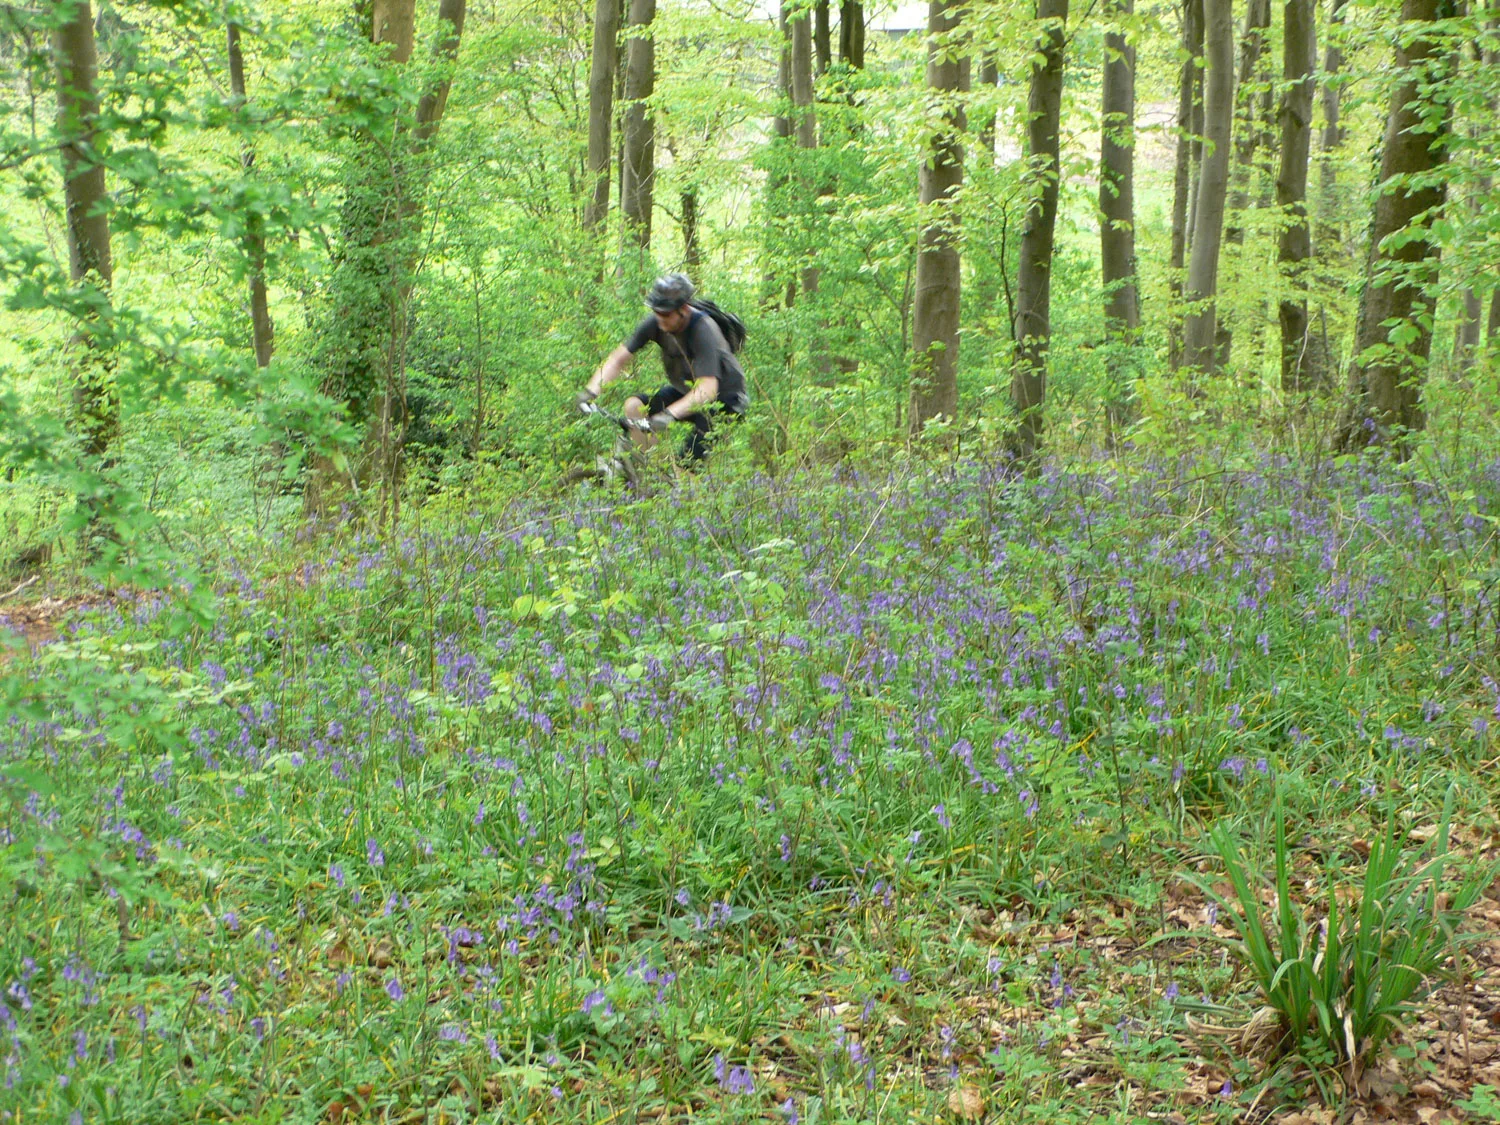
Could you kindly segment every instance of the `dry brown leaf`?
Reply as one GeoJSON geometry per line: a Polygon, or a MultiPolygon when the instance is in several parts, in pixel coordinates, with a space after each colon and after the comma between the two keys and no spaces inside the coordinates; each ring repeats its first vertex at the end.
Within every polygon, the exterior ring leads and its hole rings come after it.
{"type": "Polygon", "coordinates": [[[948,1107],[960,1120],[977,1120],[984,1114],[985,1104],[982,1096],[977,1088],[969,1085],[955,1086],[950,1092],[947,1101],[948,1107]]]}
{"type": "Polygon", "coordinates": [[[390,937],[382,937],[375,945],[369,954],[369,964],[378,969],[384,969],[390,967],[394,959],[394,947],[390,937]]]}

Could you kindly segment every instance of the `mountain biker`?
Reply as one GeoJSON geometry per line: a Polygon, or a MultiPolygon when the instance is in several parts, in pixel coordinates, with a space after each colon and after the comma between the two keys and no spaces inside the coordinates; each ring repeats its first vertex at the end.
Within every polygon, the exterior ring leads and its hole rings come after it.
{"type": "Polygon", "coordinates": [[[713,317],[690,304],[696,290],[687,275],[675,273],[656,279],[645,300],[652,314],[643,319],[625,342],[613,350],[577,397],[581,409],[594,401],[605,387],[621,377],[637,352],[650,343],[656,343],[661,351],[667,384],[653,394],[633,393],[624,401],[625,416],[635,423],[647,418],[650,429],[634,430],[632,436],[642,449],[650,448],[674,421],[691,425],[681,453],[690,462],[700,463],[710,450],[712,424],[708,411],[722,412],[725,422],[741,419],[748,405],[743,371],[713,317]]]}

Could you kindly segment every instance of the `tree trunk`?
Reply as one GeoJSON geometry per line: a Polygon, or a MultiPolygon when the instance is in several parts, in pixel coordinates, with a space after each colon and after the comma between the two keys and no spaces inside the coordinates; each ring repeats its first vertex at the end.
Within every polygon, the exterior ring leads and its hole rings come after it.
{"type": "MultiPolygon", "coordinates": [[[[1177,108],[1177,132],[1175,150],[1169,267],[1169,289],[1174,307],[1180,302],[1190,229],[1189,202],[1194,171],[1193,157],[1195,108],[1200,102],[1201,70],[1198,64],[1203,50],[1202,0],[1182,0],[1182,60],[1179,72],[1179,96],[1177,108]]],[[[1169,330],[1169,364],[1174,370],[1181,364],[1181,340],[1175,312],[1169,330]]]]}
{"type": "Polygon", "coordinates": [[[1340,121],[1343,56],[1339,27],[1342,23],[1347,0],[1332,0],[1321,86],[1321,97],[1324,125],[1321,137],[1319,175],[1321,219],[1316,243],[1319,258],[1341,253],[1344,242],[1337,188],[1336,152],[1343,142],[1345,132],[1340,121]]]}
{"type": "MultiPolygon", "coordinates": [[[[414,118],[397,118],[391,140],[382,146],[370,138],[349,171],[344,209],[345,230],[324,334],[325,360],[324,391],[345,401],[350,419],[364,428],[363,458],[354,476],[379,488],[381,519],[393,525],[399,520],[399,487],[406,420],[406,348],[425,180],[423,155],[435,137],[445,109],[450,82],[447,75],[458,49],[466,11],[466,0],[441,0],[438,14],[443,26],[433,46],[440,76],[420,97],[414,118]]],[[[369,28],[373,42],[390,44],[389,61],[398,66],[410,60],[415,38],[415,0],[376,0],[369,28]]],[[[315,513],[326,507],[326,491],[333,479],[333,465],[320,461],[305,496],[306,509],[315,513]]]]}
{"type": "Polygon", "coordinates": [[[1196,210],[1185,295],[1190,307],[1184,323],[1184,365],[1211,374],[1216,367],[1216,294],[1225,202],[1227,193],[1234,100],[1232,0],[1204,0],[1205,59],[1206,63],[1204,105],[1205,151],[1200,168],[1196,210]]]}
{"type": "MultiPolygon", "coordinates": [[[[1243,247],[1245,214],[1249,211],[1257,170],[1257,157],[1261,150],[1271,147],[1266,134],[1269,113],[1261,96],[1270,89],[1269,76],[1262,71],[1266,37],[1271,21],[1271,0],[1249,0],[1244,33],[1241,39],[1239,77],[1236,99],[1236,131],[1232,190],[1229,197],[1225,245],[1232,248],[1230,279],[1239,277],[1239,248],[1243,247]]],[[[1217,343],[1220,365],[1228,366],[1232,349],[1232,332],[1226,321],[1218,325],[1217,343]]],[[[1234,283],[1231,279],[1225,286],[1232,289],[1234,283]]]]}
{"type": "Polygon", "coordinates": [[[684,245],[684,262],[685,268],[690,276],[698,276],[701,260],[701,254],[698,235],[698,194],[696,186],[690,186],[683,189],[680,194],[681,226],[684,245]]]}
{"type": "Polygon", "coordinates": [[[372,40],[377,44],[389,44],[391,48],[391,61],[398,63],[408,62],[413,49],[415,37],[415,0],[373,0],[372,10],[373,16],[372,40]]]}
{"type": "MultiPolygon", "coordinates": [[[[274,327],[269,313],[265,275],[265,246],[260,216],[252,210],[245,215],[245,233],[242,240],[250,271],[248,280],[253,344],[258,367],[268,367],[274,350],[274,327]]],[[[231,21],[227,26],[227,46],[232,95],[236,109],[242,111],[247,103],[246,85],[238,26],[231,21]]],[[[241,146],[241,167],[247,179],[253,174],[256,152],[246,137],[241,146]]]]}
{"type": "Polygon", "coordinates": [[[826,73],[831,62],[831,34],[829,4],[828,0],[814,0],[814,23],[813,42],[815,61],[815,74],[820,76],[826,73]]]}
{"type": "MultiPolygon", "coordinates": [[[[996,136],[996,112],[992,109],[986,112],[979,129],[978,144],[980,151],[985,154],[987,164],[993,164],[996,136]]],[[[997,62],[993,52],[985,52],[981,58],[979,82],[983,85],[997,88],[999,79],[997,62]]]]}
{"type": "MultiPolygon", "coordinates": [[[[790,34],[790,91],[800,169],[798,179],[803,192],[811,196],[816,190],[809,167],[811,161],[807,154],[817,147],[817,122],[814,104],[813,37],[807,10],[803,9],[788,14],[788,27],[790,34]]],[[[814,263],[817,255],[809,254],[801,273],[801,286],[804,294],[810,296],[817,293],[820,271],[814,263]]]]}
{"type": "MultiPolygon", "coordinates": [[[[57,81],[57,124],[63,142],[60,147],[71,279],[75,284],[92,284],[107,294],[113,280],[104,165],[98,160],[100,109],[96,88],[97,55],[89,0],[76,0],[64,21],[51,33],[57,81]]],[[[94,458],[106,457],[119,431],[119,400],[112,376],[112,364],[92,316],[80,325],[73,342],[80,347],[72,393],[75,417],[85,452],[94,458]]]]}
{"type": "Polygon", "coordinates": [[[966,121],[961,99],[962,67],[951,36],[958,24],[959,0],[929,0],[926,85],[943,104],[942,125],[933,136],[919,171],[919,190],[923,216],[917,258],[913,318],[914,363],[908,424],[914,434],[930,419],[956,417],[961,281],[958,221],[954,203],[964,175],[961,136],[966,121]]]}
{"type": "Polygon", "coordinates": [[[865,33],[863,4],[856,0],[845,0],[840,7],[839,52],[841,61],[852,69],[864,69],[865,33]]]}
{"type": "Polygon", "coordinates": [[[1278,265],[1284,288],[1277,308],[1281,335],[1281,390],[1292,395],[1316,386],[1321,376],[1309,345],[1305,271],[1312,252],[1306,204],[1316,58],[1314,0],[1286,0],[1283,11],[1283,92],[1280,103],[1280,158],[1275,197],[1282,216],[1278,240],[1278,265]]]}
{"type": "Polygon", "coordinates": [[[627,229],[627,242],[638,248],[640,265],[644,266],[650,243],[654,179],[654,122],[646,103],[654,91],[655,61],[652,28],[656,7],[655,0],[630,0],[627,24],[625,97],[626,101],[624,163],[624,181],[622,207],[627,229]]]}
{"type": "Polygon", "coordinates": [[[588,171],[593,179],[591,194],[585,208],[584,227],[591,232],[598,232],[607,219],[610,190],[610,170],[616,72],[618,64],[619,0],[595,0],[589,91],[588,171]]]}
{"type": "Polygon", "coordinates": [[[1032,461],[1040,449],[1043,431],[1050,325],[1051,270],[1060,186],[1059,133],[1064,71],[1065,31],[1068,15],[1068,0],[1037,0],[1036,15],[1041,28],[1040,52],[1032,56],[1027,123],[1027,157],[1030,170],[1038,178],[1022,226],[1016,290],[1014,336],[1017,344],[1012,377],[1012,399],[1018,426],[1010,442],[1010,453],[1024,464],[1032,461]]]}
{"type": "Polygon", "coordinates": [[[1350,370],[1347,401],[1336,440],[1343,452],[1387,442],[1404,454],[1406,433],[1422,428],[1421,383],[1431,348],[1439,249],[1429,225],[1440,218],[1446,195],[1446,181],[1434,173],[1445,164],[1449,108],[1447,98],[1434,99],[1434,89],[1440,91],[1452,58],[1434,23],[1453,16],[1452,0],[1403,0],[1403,34],[1397,45],[1395,72],[1403,77],[1392,95],[1383,146],[1379,192],[1374,207],[1365,285],[1358,318],[1354,363],[1350,370]]]}
{"type": "MultiPolygon", "coordinates": [[[[1109,345],[1110,386],[1108,407],[1112,433],[1125,419],[1124,405],[1130,393],[1123,383],[1127,372],[1119,346],[1132,343],[1140,326],[1135,254],[1133,192],[1135,81],[1135,51],[1123,29],[1106,31],[1102,82],[1100,182],[1099,187],[1101,272],[1104,296],[1105,336],[1109,345]]],[[[1106,10],[1106,19],[1128,21],[1133,12],[1133,0],[1112,0],[1106,10]]]]}

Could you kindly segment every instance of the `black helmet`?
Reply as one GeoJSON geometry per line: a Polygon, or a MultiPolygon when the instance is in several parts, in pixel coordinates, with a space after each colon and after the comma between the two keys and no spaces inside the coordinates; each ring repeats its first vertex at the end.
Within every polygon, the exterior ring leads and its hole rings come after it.
{"type": "Polygon", "coordinates": [[[663,313],[674,311],[690,301],[695,292],[693,284],[685,274],[674,273],[658,278],[654,283],[646,298],[646,305],[656,312],[663,313]]]}

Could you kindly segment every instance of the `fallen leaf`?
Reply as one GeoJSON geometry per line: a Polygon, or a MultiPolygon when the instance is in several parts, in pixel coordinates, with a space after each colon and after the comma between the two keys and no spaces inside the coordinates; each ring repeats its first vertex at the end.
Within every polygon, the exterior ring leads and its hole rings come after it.
{"type": "Polygon", "coordinates": [[[967,1085],[954,1087],[949,1093],[947,1103],[950,1110],[961,1120],[974,1120],[980,1118],[985,1110],[985,1103],[977,1088],[967,1085]]]}

